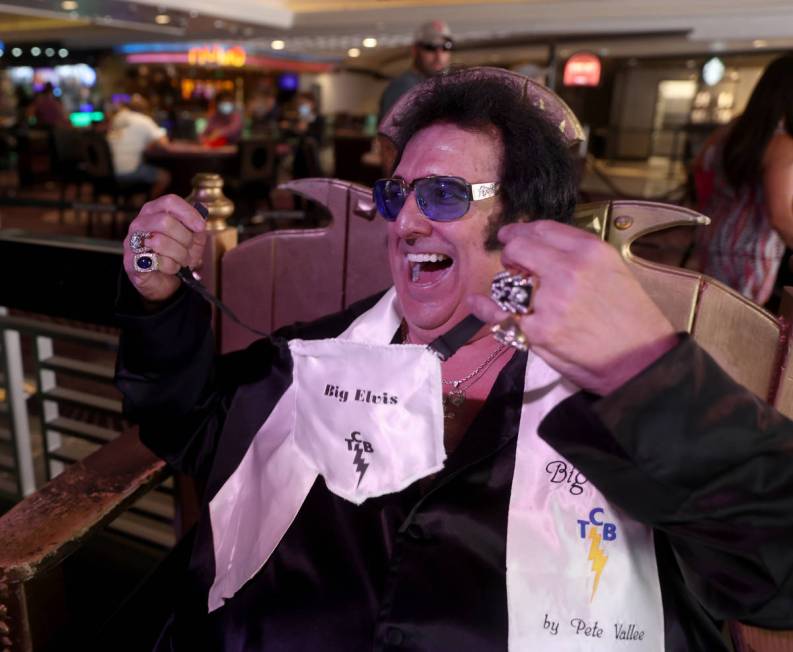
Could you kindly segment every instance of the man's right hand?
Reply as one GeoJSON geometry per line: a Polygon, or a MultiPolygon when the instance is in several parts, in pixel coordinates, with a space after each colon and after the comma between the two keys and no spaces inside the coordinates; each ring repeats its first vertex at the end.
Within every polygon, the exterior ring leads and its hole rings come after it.
{"type": "Polygon", "coordinates": [[[201,265],[206,239],[206,224],[197,210],[177,195],[169,194],[146,203],[130,225],[124,244],[124,268],[132,284],[145,300],[152,303],[164,302],[178,290],[181,282],[176,275],[181,267],[197,268],[201,265]],[[137,272],[134,267],[135,254],[130,247],[130,237],[136,231],[151,234],[144,242],[146,248],[158,255],[158,272],[137,272]]]}

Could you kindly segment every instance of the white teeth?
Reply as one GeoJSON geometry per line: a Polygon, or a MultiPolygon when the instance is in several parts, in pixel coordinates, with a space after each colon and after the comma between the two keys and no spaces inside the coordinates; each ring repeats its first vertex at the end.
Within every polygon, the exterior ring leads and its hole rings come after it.
{"type": "Polygon", "coordinates": [[[425,254],[421,253],[408,253],[406,257],[408,261],[412,263],[431,262],[440,262],[448,259],[449,257],[440,253],[429,253],[425,254]]]}

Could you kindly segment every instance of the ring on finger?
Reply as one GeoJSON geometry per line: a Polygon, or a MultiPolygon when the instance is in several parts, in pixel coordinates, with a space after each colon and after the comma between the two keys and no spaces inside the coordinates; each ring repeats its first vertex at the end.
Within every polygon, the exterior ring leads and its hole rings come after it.
{"type": "Polygon", "coordinates": [[[135,254],[133,263],[135,271],[141,273],[147,273],[157,271],[159,270],[159,256],[153,252],[144,252],[135,254]]]}
{"type": "Polygon", "coordinates": [[[528,339],[519,326],[517,320],[511,315],[491,328],[491,334],[498,342],[508,345],[520,351],[526,351],[529,347],[528,339]]]}
{"type": "Polygon", "coordinates": [[[533,312],[534,297],[539,281],[537,277],[519,273],[513,274],[507,271],[502,271],[495,275],[491,284],[491,297],[502,310],[515,314],[527,315],[533,312]]]}
{"type": "Polygon", "coordinates": [[[153,233],[146,231],[134,231],[131,235],[129,241],[130,250],[135,254],[143,253],[147,251],[145,240],[151,237],[153,233]]]}

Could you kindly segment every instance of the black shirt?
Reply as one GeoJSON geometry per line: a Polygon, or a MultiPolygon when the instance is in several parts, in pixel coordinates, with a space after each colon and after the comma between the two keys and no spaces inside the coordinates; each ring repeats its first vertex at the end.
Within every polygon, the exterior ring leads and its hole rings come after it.
{"type": "MultiPolygon", "coordinates": [[[[160,314],[141,318],[128,308],[117,375],[129,413],[140,421],[143,441],[176,467],[196,474],[205,486],[204,511],[180,601],[158,650],[506,650],[508,633],[506,587],[506,528],[526,356],[516,354],[499,376],[483,408],[442,471],[429,483],[354,505],[331,493],[318,478],[296,519],[265,566],[219,610],[207,615],[207,592],[215,575],[207,503],[239,463],[258,428],[291,381],[291,362],[283,340],[264,340],[213,363],[205,307],[187,292],[160,314]]],[[[653,528],[664,610],[666,650],[727,650],[720,636],[720,619],[737,617],[765,627],[793,627],[791,580],[793,565],[793,429],[790,423],[729,379],[691,340],[683,337],[681,344],[625,387],[602,399],[579,392],[556,407],[541,424],[540,435],[591,480],[610,501],[653,528]]],[[[371,299],[341,315],[280,332],[280,336],[309,338],[335,336],[372,303],[371,299]]]]}

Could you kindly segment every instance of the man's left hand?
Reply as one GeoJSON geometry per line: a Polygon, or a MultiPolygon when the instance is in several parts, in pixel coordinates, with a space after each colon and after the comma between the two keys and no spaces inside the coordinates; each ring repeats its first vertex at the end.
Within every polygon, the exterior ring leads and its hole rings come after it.
{"type": "MultiPolygon", "coordinates": [[[[564,376],[582,388],[603,396],[619,387],[677,344],[674,328],[631,273],[616,250],[595,236],[580,229],[553,221],[508,224],[499,231],[499,238],[504,245],[501,262],[508,271],[527,273],[539,280],[534,292],[533,313],[523,316],[515,316],[533,351],[564,376]]],[[[479,318],[494,324],[508,317],[490,298],[479,295],[470,298],[471,307],[479,318]]]]}

